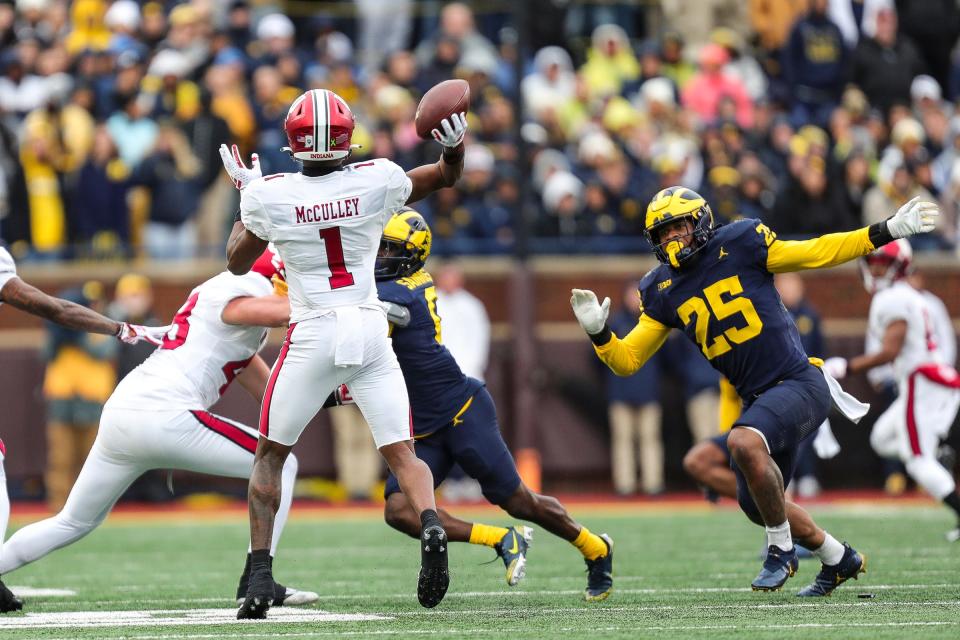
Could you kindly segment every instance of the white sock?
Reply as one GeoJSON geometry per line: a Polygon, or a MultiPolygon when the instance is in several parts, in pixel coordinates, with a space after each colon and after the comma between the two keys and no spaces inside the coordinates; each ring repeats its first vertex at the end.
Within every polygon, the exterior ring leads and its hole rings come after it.
{"type": "Polygon", "coordinates": [[[790,551],[793,547],[793,543],[788,520],[781,524],[773,527],[768,526],[765,528],[767,533],[768,545],[774,545],[784,551],[790,551]]]}
{"type": "Polygon", "coordinates": [[[818,548],[811,551],[825,565],[830,566],[837,565],[841,560],[844,554],[845,550],[844,546],[828,533],[826,531],[824,543],[818,548]]]}

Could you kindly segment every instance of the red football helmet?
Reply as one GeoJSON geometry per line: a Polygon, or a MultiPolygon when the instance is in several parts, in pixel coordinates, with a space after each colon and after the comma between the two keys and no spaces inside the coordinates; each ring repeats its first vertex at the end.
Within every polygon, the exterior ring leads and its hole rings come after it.
{"type": "Polygon", "coordinates": [[[257,273],[272,281],[275,276],[285,283],[285,268],[282,260],[277,252],[273,243],[269,243],[267,248],[255,262],[251,268],[251,272],[257,273]]]}
{"type": "Polygon", "coordinates": [[[865,288],[871,294],[888,287],[896,281],[905,277],[912,271],[912,247],[906,239],[897,239],[887,244],[864,257],[860,262],[861,272],[865,288]],[[885,267],[884,274],[876,277],[871,270],[871,265],[881,265],[885,267]]]}
{"type": "Polygon", "coordinates": [[[284,126],[292,156],[299,160],[323,161],[344,158],[350,153],[352,136],[355,125],[354,116],[345,101],[332,91],[317,89],[305,92],[292,103],[286,116],[284,126]]]}

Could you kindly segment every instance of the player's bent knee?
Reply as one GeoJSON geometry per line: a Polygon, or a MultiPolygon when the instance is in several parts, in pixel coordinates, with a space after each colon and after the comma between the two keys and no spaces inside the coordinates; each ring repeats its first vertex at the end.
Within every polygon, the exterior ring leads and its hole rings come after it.
{"type": "Polygon", "coordinates": [[[687,474],[698,480],[703,474],[705,470],[709,465],[706,454],[705,445],[701,443],[693,447],[684,457],[682,463],[683,467],[687,474]]]}
{"type": "Polygon", "coordinates": [[[763,526],[765,524],[760,513],[749,492],[743,491],[738,491],[738,503],[743,513],[753,522],[758,525],[763,526]]]}

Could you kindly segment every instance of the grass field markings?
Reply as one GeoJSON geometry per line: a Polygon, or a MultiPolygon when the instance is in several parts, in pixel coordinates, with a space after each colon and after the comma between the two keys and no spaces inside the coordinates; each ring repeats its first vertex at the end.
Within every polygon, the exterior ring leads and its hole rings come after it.
{"type": "MultiPolygon", "coordinates": [[[[250,622],[236,619],[236,608],[210,609],[137,610],[28,613],[24,616],[4,619],[3,629],[34,629],[67,627],[80,628],[105,628],[139,626],[196,625],[200,626],[246,624],[250,622]]],[[[333,613],[315,609],[287,609],[281,608],[272,610],[270,616],[273,621],[283,623],[362,622],[394,620],[393,616],[365,613],[333,613]]]]}
{"type": "MultiPolygon", "coordinates": [[[[560,590],[505,590],[499,591],[449,592],[448,597],[452,599],[465,598],[508,597],[579,596],[583,591],[578,589],[560,590]]],[[[649,588],[615,589],[615,594],[632,595],[684,594],[734,593],[752,593],[751,588],[731,587],[692,587],[688,588],[649,588]]],[[[383,600],[410,599],[414,597],[413,591],[408,593],[372,594],[368,593],[321,595],[321,601],[383,600]]],[[[138,605],[161,604],[187,604],[227,602],[232,600],[228,597],[198,597],[196,598],[138,598],[133,601],[138,605]]],[[[960,588],[956,583],[941,583],[939,584],[896,584],[862,585],[863,589],[880,591],[960,588]]],[[[101,599],[97,600],[71,600],[63,606],[102,606],[110,600],[101,599]]],[[[741,606],[768,606],[769,602],[755,605],[751,604],[741,606]]],[[[56,603],[45,603],[44,606],[60,605],[56,603]]],[[[850,592],[854,590],[852,586],[844,591],[850,592]]],[[[948,603],[960,604],[960,600],[948,603]]],[[[853,604],[871,604],[869,602],[853,604]]]]}
{"type": "Polygon", "coordinates": [[[77,595],[76,591],[71,589],[57,588],[47,588],[27,586],[21,586],[7,586],[12,591],[19,597],[72,597],[77,595]]]}

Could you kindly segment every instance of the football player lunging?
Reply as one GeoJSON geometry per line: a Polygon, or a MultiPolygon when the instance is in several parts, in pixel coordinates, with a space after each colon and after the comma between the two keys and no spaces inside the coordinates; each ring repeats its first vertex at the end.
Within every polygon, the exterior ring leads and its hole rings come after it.
{"type": "Polygon", "coordinates": [[[935,313],[926,297],[906,280],[911,268],[912,251],[908,241],[897,240],[868,255],[861,263],[864,285],[872,297],[868,319],[868,353],[850,359],[832,358],[826,361],[825,368],[837,378],[890,364],[899,390],[897,398],[878,419],[873,428],[870,439],[873,448],[881,457],[901,459],[911,477],[932,496],[943,502],[958,518],[957,526],[946,534],[949,541],[960,541],[960,499],[952,473],[939,462],[936,453],[941,440],[946,438],[960,407],[960,377],[939,343],[933,320],[935,313]]]}
{"type": "Polygon", "coordinates": [[[388,337],[388,323],[377,297],[373,271],[382,232],[389,218],[406,204],[455,183],[462,171],[465,114],[452,114],[433,135],[444,148],[440,161],[406,172],[385,158],[345,165],[350,152],[355,120],[346,102],[328,90],[310,90],[293,101],[284,123],[292,156],[303,163],[302,171],[259,177],[258,167],[245,168],[224,146],[220,149],[228,172],[241,190],[240,211],[227,246],[228,269],[235,274],[245,273],[269,241],[275,244],[286,266],[292,318],[283,347],[272,371],[261,409],[259,446],[248,492],[253,550],[250,589],[237,617],[264,618],[274,594],[268,556],[284,461],[305,427],[338,385],[347,384],[369,426],[377,446],[421,521],[421,565],[417,593],[421,605],[432,608],[442,600],[448,586],[447,538],[436,510],[430,469],[414,454],[407,389],[388,337]]]}
{"type": "MultiPolygon", "coordinates": [[[[114,321],[88,308],[69,301],[50,296],[23,281],[17,274],[13,258],[5,248],[0,247],[0,304],[5,303],[23,311],[71,329],[115,336],[124,343],[135,344],[143,339],[157,345],[169,327],[147,327],[114,321]]],[[[3,464],[6,453],[2,440],[0,440],[0,553],[6,531],[10,510],[3,464]]],[[[0,580],[0,613],[23,609],[21,603],[0,580]]],[[[0,575],[5,570],[0,567],[0,575]]]]}
{"type": "MultiPolygon", "coordinates": [[[[431,249],[431,232],[424,218],[417,212],[407,208],[391,218],[383,232],[375,273],[379,298],[386,305],[393,347],[403,373],[410,399],[417,456],[429,465],[435,486],[439,486],[456,463],[480,483],[485,497],[514,517],[534,522],[574,545],[584,556],[588,570],[585,599],[595,601],[606,599],[612,590],[612,541],[606,534],[596,535],[572,519],[557,499],[532,492],[521,480],[512,457],[500,433],[494,403],[483,382],[465,375],[443,343],[435,284],[424,266],[431,249]]],[[[525,526],[501,527],[463,521],[441,510],[441,520],[450,540],[493,547],[506,566],[506,581],[513,587],[525,576],[526,554],[532,538],[532,529],[525,526]]],[[[419,518],[391,472],[385,484],[385,521],[392,527],[414,537],[419,536],[419,518]]]]}
{"type": "MultiPolygon", "coordinates": [[[[105,519],[115,503],[137,477],[152,469],[178,469],[228,477],[249,478],[257,439],[256,430],[207,412],[235,378],[256,399],[261,400],[270,370],[258,354],[267,337],[267,327],[283,326],[289,318],[289,306],[285,296],[274,294],[273,278],[282,279],[282,265],[271,251],[264,252],[248,275],[236,276],[225,271],[195,288],[179,311],[156,352],[122,380],[103,408],[98,435],[62,510],[54,516],[19,529],[1,549],[0,572],[9,572],[36,560],[89,534],[105,519]]],[[[278,541],[290,507],[297,464],[292,456],[283,468],[285,490],[280,500],[280,514],[275,523],[274,542],[278,541]]],[[[316,594],[272,584],[277,604],[308,604],[319,599],[316,594]]],[[[249,559],[236,597],[246,596],[249,559]]]]}
{"type": "Polygon", "coordinates": [[[743,220],[715,228],[710,206],[696,193],[679,185],[658,192],[646,209],[645,232],[661,265],[647,274],[639,284],[643,307],[637,326],[623,339],[612,333],[606,323],[609,299],[600,304],[592,291],[573,289],[571,302],[576,317],[590,338],[600,359],[619,375],[632,375],[663,343],[673,327],[695,342],[709,362],[735,386],[745,405],[727,440],[735,466],[738,502],[750,520],[767,528],[768,550],[762,569],[752,585],[755,590],[778,590],[795,571],[797,562],[794,538],[814,553],[823,563],[817,578],[797,595],[822,597],[865,570],[864,557],[820,528],[804,510],[784,499],[784,481],[793,475],[798,447],[826,418],[832,397],[840,409],[855,402],[808,360],[793,321],[782,304],[773,283],[773,273],[832,266],[863,256],[895,239],[931,230],[938,211],[934,204],[911,200],[888,220],[852,232],[831,234],[805,241],[783,241],[758,220],[743,220]]]}

